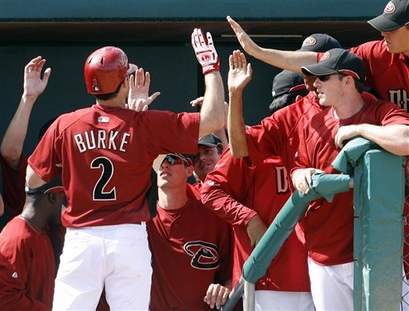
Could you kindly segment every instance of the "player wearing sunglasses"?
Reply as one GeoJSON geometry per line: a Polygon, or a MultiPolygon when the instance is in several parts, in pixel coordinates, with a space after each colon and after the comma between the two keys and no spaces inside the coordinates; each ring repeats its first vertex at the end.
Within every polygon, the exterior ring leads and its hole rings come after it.
{"type": "Polygon", "coordinates": [[[230,226],[216,215],[204,207],[200,200],[200,193],[187,181],[193,172],[193,164],[191,159],[181,154],[174,153],[165,155],[158,169],[157,175],[158,194],[157,215],[147,223],[150,247],[152,254],[152,265],[153,269],[150,311],[169,310],[205,310],[215,307],[219,308],[226,300],[230,291],[232,267],[231,258],[232,244],[230,226]]]}

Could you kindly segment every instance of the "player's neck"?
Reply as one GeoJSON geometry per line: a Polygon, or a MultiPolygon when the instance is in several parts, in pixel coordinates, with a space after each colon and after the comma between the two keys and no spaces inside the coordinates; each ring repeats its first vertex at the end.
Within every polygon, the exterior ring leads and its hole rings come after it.
{"type": "Polygon", "coordinates": [[[335,107],[334,108],[334,116],[338,119],[342,120],[343,119],[347,119],[353,116],[359,112],[362,108],[364,104],[364,102],[362,98],[359,93],[359,96],[354,96],[349,98],[345,98],[335,107]]]}
{"type": "Polygon", "coordinates": [[[169,188],[165,189],[159,188],[158,191],[158,202],[160,207],[166,210],[178,209],[184,207],[187,201],[186,187],[182,188],[169,188]]]}
{"type": "Polygon", "coordinates": [[[119,99],[114,99],[105,101],[99,100],[97,98],[96,103],[97,104],[104,107],[115,107],[126,108],[126,106],[125,102],[121,102],[117,100],[119,99]]]}
{"type": "Polygon", "coordinates": [[[44,218],[35,208],[31,206],[25,205],[21,214],[20,213],[20,217],[24,219],[35,231],[40,232],[45,230],[48,225],[48,223],[46,219],[42,219],[44,218]]]}

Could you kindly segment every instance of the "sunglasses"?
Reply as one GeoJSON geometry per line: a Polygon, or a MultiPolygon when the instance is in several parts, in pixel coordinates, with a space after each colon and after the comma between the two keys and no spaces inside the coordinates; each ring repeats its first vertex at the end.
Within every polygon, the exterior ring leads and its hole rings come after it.
{"type": "Polygon", "coordinates": [[[334,75],[332,74],[329,74],[325,75],[320,75],[316,77],[321,81],[324,82],[329,80],[331,75],[334,75]]]}
{"type": "Polygon", "coordinates": [[[179,165],[183,164],[186,166],[190,166],[191,164],[191,160],[189,159],[183,159],[178,157],[174,155],[168,155],[163,159],[162,163],[165,161],[169,164],[173,166],[174,165],[179,165]]]}
{"type": "Polygon", "coordinates": [[[340,78],[341,79],[346,76],[346,75],[339,72],[337,73],[329,74],[325,75],[321,75],[317,76],[318,79],[323,82],[328,81],[332,75],[338,75],[340,78]]]}

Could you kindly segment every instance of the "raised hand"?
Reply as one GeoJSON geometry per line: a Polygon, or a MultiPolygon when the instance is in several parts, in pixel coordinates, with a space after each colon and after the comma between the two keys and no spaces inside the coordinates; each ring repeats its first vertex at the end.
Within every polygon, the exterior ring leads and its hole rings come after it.
{"type": "Polygon", "coordinates": [[[229,56],[229,63],[228,84],[228,88],[229,92],[231,91],[240,90],[244,89],[251,80],[252,76],[252,71],[251,64],[247,62],[246,58],[244,54],[238,50],[236,50],[229,56]]]}
{"type": "Polygon", "coordinates": [[[48,68],[44,71],[43,78],[41,78],[43,68],[46,60],[39,56],[30,61],[25,67],[24,72],[24,82],[23,89],[24,87],[24,92],[23,96],[34,97],[38,97],[45,89],[48,83],[48,80],[51,73],[51,68],[48,68]]]}
{"type": "Polygon", "coordinates": [[[138,68],[133,75],[130,75],[129,79],[130,87],[128,97],[128,109],[139,111],[143,111],[147,110],[149,106],[160,94],[160,92],[156,92],[150,96],[149,95],[150,82],[151,80],[149,72],[144,72],[143,68],[138,68]]]}
{"type": "Polygon", "coordinates": [[[213,41],[211,34],[207,32],[205,37],[201,29],[195,28],[192,33],[191,38],[191,43],[196,55],[198,61],[202,66],[202,72],[204,75],[213,71],[219,71],[220,63],[220,59],[214,46],[213,41]]]}
{"type": "Polygon", "coordinates": [[[248,53],[249,55],[253,55],[256,50],[260,48],[250,37],[242,28],[238,23],[229,16],[227,16],[227,21],[228,21],[236,36],[240,44],[247,54],[248,53]]]}

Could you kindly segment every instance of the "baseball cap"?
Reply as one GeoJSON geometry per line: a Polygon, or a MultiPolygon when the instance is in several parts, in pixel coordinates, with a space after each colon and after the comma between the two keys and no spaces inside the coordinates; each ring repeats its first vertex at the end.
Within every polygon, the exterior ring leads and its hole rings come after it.
{"type": "Polygon", "coordinates": [[[32,195],[37,194],[45,194],[57,192],[63,192],[64,190],[62,183],[61,176],[59,175],[55,177],[54,177],[50,182],[36,188],[29,188],[26,184],[25,190],[26,194],[32,195]]]}
{"type": "Polygon", "coordinates": [[[198,141],[198,145],[203,145],[211,147],[219,147],[220,144],[222,144],[222,142],[218,136],[214,134],[210,134],[200,138],[198,141]]]}
{"type": "Polygon", "coordinates": [[[390,0],[386,5],[382,14],[368,21],[369,24],[378,30],[382,32],[389,32],[399,28],[403,26],[409,22],[409,0],[390,0]]]}
{"type": "Polygon", "coordinates": [[[336,48],[342,48],[341,44],[336,39],[329,35],[322,33],[317,33],[309,35],[307,38],[305,38],[299,51],[325,52],[331,49],[336,48]]]}
{"type": "Polygon", "coordinates": [[[272,87],[272,95],[274,99],[284,94],[291,93],[301,90],[306,89],[302,75],[296,73],[291,71],[283,70],[274,77],[272,87]]]}
{"type": "Polygon", "coordinates": [[[365,81],[366,76],[365,73],[365,68],[364,64],[360,58],[353,53],[347,50],[336,48],[325,52],[318,63],[307,66],[303,66],[301,69],[305,75],[310,75],[319,76],[337,73],[352,76],[352,77],[361,81],[365,81]]]}

